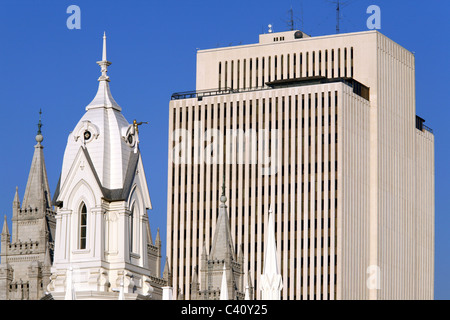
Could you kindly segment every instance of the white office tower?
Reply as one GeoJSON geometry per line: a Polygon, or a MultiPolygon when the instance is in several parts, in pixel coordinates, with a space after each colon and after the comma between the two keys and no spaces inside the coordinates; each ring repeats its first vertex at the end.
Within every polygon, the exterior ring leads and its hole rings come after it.
{"type": "Polygon", "coordinates": [[[61,177],[53,200],[57,206],[55,247],[51,281],[48,289],[53,299],[161,299],[164,283],[160,276],[160,243],[158,234],[155,246],[152,241],[147,213],[147,209],[152,209],[142,160],[138,145],[138,123],[129,124],[121,112],[121,108],[115,101],[110,92],[107,68],[110,64],[106,57],[106,36],[103,40],[103,59],[98,63],[101,67],[98,92],[93,100],[86,108],[86,112],[69,136],[64,156],[61,177]]]}
{"type": "Polygon", "coordinates": [[[200,264],[203,245],[210,248],[216,223],[221,180],[224,174],[229,186],[227,192],[231,237],[236,250],[242,246],[246,284],[248,269],[255,289],[255,299],[260,299],[269,205],[273,205],[275,232],[282,283],[281,299],[432,299],[434,276],[434,135],[416,115],[415,84],[415,59],[413,54],[377,31],[310,37],[300,31],[260,34],[259,43],[197,51],[197,91],[173,94],[170,102],[169,137],[167,247],[172,273],[173,287],[189,298],[189,287],[195,266],[200,264]]]}

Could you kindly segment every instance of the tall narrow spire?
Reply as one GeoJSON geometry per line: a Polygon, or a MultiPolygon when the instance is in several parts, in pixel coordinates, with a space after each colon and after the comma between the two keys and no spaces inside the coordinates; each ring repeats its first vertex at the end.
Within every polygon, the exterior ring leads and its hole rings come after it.
{"type": "Polygon", "coordinates": [[[269,210],[268,234],[266,243],[267,247],[266,248],[264,268],[264,273],[273,274],[271,273],[279,274],[277,259],[277,253],[275,235],[272,205],[269,210]]]}
{"type": "Polygon", "coordinates": [[[106,32],[104,32],[103,39],[103,46],[102,57],[102,61],[107,61],[106,46],[106,32]]]}
{"type": "MultiPolygon", "coordinates": [[[[22,208],[26,209],[30,208],[41,208],[44,210],[50,206],[51,200],[50,192],[44,158],[42,142],[43,138],[41,130],[42,123],[40,118],[38,126],[38,133],[35,138],[37,143],[35,149],[26,187],[23,200],[22,208]]],[[[42,113],[40,110],[40,116],[42,113]]]]}
{"type": "Polygon", "coordinates": [[[18,188],[16,185],[16,189],[13,201],[13,208],[18,208],[16,209],[20,208],[20,201],[18,192],[18,188]]]}
{"type": "Polygon", "coordinates": [[[282,287],[283,289],[282,277],[279,271],[277,259],[277,252],[275,238],[275,232],[272,208],[271,206],[269,212],[268,230],[268,234],[265,243],[267,244],[266,249],[264,256],[264,260],[263,273],[260,278],[261,284],[261,300],[280,300],[282,287]]]}
{"type": "Polygon", "coordinates": [[[86,110],[97,108],[112,108],[121,111],[121,109],[112,96],[110,90],[109,85],[110,79],[107,74],[108,68],[111,64],[107,59],[106,37],[106,33],[104,31],[103,39],[102,60],[96,63],[101,67],[101,75],[98,79],[99,85],[97,93],[95,97],[92,101],[86,108],[86,110]]]}
{"type": "Polygon", "coordinates": [[[232,240],[227,209],[225,203],[227,199],[225,195],[225,184],[223,181],[222,191],[222,195],[220,199],[221,203],[219,210],[219,214],[217,220],[216,227],[214,235],[212,247],[210,253],[210,258],[221,260],[230,258],[234,259],[235,257],[232,240]]]}
{"type": "Polygon", "coordinates": [[[7,221],[7,217],[5,214],[4,218],[4,222],[2,231],[2,235],[6,235],[5,236],[7,235],[9,238],[9,234],[10,235],[8,226],[7,221]]]}
{"type": "Polygon", "coordinates": [[[110,63],[107,59],[106,40],[106,32],[104,32],[103,39],[103,45],[102,56],[102,60],[97,62],[97,63],[101,68],[101,72],[102,74],[98,80],[101,81],[105,81],[109,82],[109,76],[107,76],[107,67],[111,65],[111,61],[110,63]]]}

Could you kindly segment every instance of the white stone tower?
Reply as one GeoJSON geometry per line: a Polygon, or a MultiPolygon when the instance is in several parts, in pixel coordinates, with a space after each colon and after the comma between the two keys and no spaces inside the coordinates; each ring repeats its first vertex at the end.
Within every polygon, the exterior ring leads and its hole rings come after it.
{"type": "Polygon", "coordinates": [[[130,125],[121,112],[121,108],[111,96],[107,67],[111,64],[106,57],[106,38],[104,34],[102,61],[97,62],[101,68],[98,91],[94,99],[86,108],[86,112],[69,136],[64,156],[61,175],[54,199],[57,210],[57,220],[54,262],[52,268],[52,280],[48,288],[53,299],[64,299],[69,286],[74,292],[73,296],[77,299],[118,299],[120,293],[121,299],[160,299],[164,282],[160,277],[160,257],[161,245],[158,234],[155,246],[152,242],[147,212],[152,207],[143,165],[139,148],[138,127],[141,123],[134,122],[130,125]],[[67,278],[70,270],[72,280],[68,283],[67,278]]]}

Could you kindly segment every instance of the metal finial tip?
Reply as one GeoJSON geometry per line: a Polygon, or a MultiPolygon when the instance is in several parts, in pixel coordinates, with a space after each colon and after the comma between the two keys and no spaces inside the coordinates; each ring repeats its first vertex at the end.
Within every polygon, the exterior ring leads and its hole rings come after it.
{"type": "Polygon", "coordinates": [[[225,172],[223,175],[222,191],[221,198],[220,196],[220,201],[224,204],[227,200],[226,196],[225,195],[225,172]]]}
{"type": "Polygon", "coordinates": [[[38,130],[36,138],[37,143],[38,142],[42,142],[43,139],[41,129],[43,125],[41,119],[42,111],[40,108],[39,115],[38,130]]]}

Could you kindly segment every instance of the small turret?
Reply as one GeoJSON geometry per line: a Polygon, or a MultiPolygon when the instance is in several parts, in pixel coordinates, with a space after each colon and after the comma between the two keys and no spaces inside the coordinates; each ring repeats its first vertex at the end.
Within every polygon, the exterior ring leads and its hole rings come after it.
{"type": "Polygon", "coordinates": [[[8,251],[8,247],[10,243],[10,235],[8,226],[7,222],[7,218],[5,214],[4,218],[4,222],[2,231],[1,236],[1,256],[0,263],[6,263],[6,261],[4,261],[4,257],[7,255],[8,251]]]}

